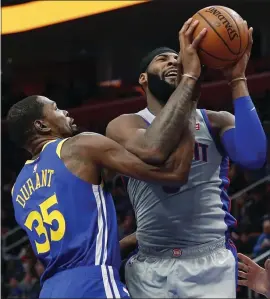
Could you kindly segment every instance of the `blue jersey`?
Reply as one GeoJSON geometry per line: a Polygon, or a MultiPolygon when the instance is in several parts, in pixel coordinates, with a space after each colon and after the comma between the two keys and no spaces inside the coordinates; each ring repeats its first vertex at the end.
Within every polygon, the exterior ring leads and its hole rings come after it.
{"type": "Polygon", "coordinates": [[[45,271],[41,279],[43,281],[61,271],[82,266],[111,266],[119,270],[120,262],[120,254],[117,231],[117,220],[113,201],[111,195],[103,190],[102,185],[91,185],[72,174],[66,167],[60,157],[61,147],[65,140],[57,139],[46,144],[36,160],[27,161],[16,180],[12,193],[13,203],[17,222],[27,233],[34,251],[45,267],[45,271]]]}

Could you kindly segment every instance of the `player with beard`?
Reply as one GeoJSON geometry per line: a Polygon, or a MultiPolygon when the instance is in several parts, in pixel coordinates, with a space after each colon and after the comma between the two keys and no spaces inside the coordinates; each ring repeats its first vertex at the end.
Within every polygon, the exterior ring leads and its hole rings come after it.
{"type": "MultiPolygon", "coordinates": [[[[136,236],[139,246],[139,252],[130,258],[126,266],[126,281],[130,294],[134,298],[235,298],[237,279],[237,256],[235,248],[230,238],[229,230],[236,223],[230,212],[230,200],[226,192],[229,182],[227,177],[229,166],[229,158],[242,167],[256,169],[264,166],[266,159],[266,137],[248,91],[245,73],[252,46],[252,27],[250,32],[250,42],[247,50],[238,63],[224,71],[232,93],[235,116],[225,111],[218,112],[196,109],[196,123],[194,156],[188,182],[181,186],[165,186],[146,183],[138,180],[130,179],[128,185],[128,192],[135,211],[137,226],[136,236]]],[[[142,61],[139,83],[145,91],[148,107],[134,114],[122,115],[111,122],[107,128],[107,135],[124,146],[142,159],[141,150],[145,145],[143,137],[168,104],[178,85],[179,70],[176,66],[179,58],[176,52],[168,48],[158,48],[147,55],[142,61]]],[[[181,59],[185,54],[187,45],[192,38],[180,31],[181,59]]],[[[171,135],[166,142],[170,143],[171,135]]],[[[164,132],[162,126],[159,132],[164,132]]]]}
{"type": "MultiPolygon", "coordinates": [[[[42,287],[40,298],[128,298],[128,293],[120,281],[118,272],[120,260],[116,216],[111,195],[104,189],[101,176],[102,166],[137,179],[165,183],[169,182],[186,183],[194,151],[194,125],[192,116],[194,104],[192,96],[197,81],[192,76],[199,75],[200,66],[196,49],[206,32],[205,28],[188,47],[183,57],[184,69],[187,73],[177,89],[168,106],[153,123],[148,139],[152,144],[151,162],[161,163],[179,142],[183,145],[177,161],[169,160],[164,167],[156,167],[145,163],[116,142],[101,135],[93,133],[76,134],[77,128],[67,111],[58,109],[56,103],[42,96],[30,96],[20,101],[11,107],[7,119],[11,139],[19,146],[24,148],[32,155],[32,159],[27,161],[17,178],[12,191],[13,205],[17,222],[27,233],[36,256],[43,263],[45,270],[41,278],[42,287]],[[185,133],[178,135],[168,145],[166,137],[186,126],[185,133]],[[160,132],[162,126],[164,131],[160,132]]],[[[191,32],[195,27],[188,22],[182,28],[187,33],[191,32]]]]}

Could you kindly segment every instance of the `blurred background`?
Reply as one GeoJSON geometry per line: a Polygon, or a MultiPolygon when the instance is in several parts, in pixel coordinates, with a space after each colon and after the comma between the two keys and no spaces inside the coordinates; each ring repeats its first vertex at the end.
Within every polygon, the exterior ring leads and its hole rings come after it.
{"type": "MultiPolygon", "coordinates": [[[[14,217],[10,193],[17,175],[28,156],[25,152],[15,147],[8,139],[5,120],[8,109],[16,102],[27,96],[34,94],[44,95],[55,101],[60,108],[68,109],[78,125],[87,130],[103,133],[109,121],[121,114],[139,111],[146,106],[145,98],[138,84],[139,64],[142,57],[157,46],[167,46],[179,51],[178,32],[184,22],[198,10],[214,3],[204,0],[123,1],[45,1],[2,0],[2,62],[1,73],[2,77],[1,122],[2,157],[1,212],[2,267],[1,271],[2,298],[37,298],[40,290],[39,279],[44,267],[33,257],[25,233],[17,227],[14,217]]],[[[270,174],[269,165],[264,169],[254,172],[245,171],[232,164],[230,171],[231,185],[229,191],[232,201],[232,212],[238,221],[238,227],[231,233],[239,251],[252,257],[262,264],[270,251],[270,174]]],[[[254,29],[254,42],[252,54],[247,71],[249,89],[269,140],[270,126],[270,1],[253,0],[221,1],[215,4],[228,6],[238,12],[254,29]]],[[[199,107],[217,110],[232,110],[230,91],[220,71],[208,70],[206,75],[199,107]]],[[[118,218],[120,239],[136,229],[133,211],[126,192],[126,180],[120,176],[108,183],[115,201],[118,218]]],[[[251,298],[259,296],[239,287],[238,298],[251,298]]]]}

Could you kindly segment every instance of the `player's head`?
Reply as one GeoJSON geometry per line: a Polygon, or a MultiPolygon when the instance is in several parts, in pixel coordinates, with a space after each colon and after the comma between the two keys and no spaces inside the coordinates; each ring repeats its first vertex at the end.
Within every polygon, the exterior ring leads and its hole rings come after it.
{"type": "Polygon", "coordinates": [[[56,103],[43,96],[33,95],[22,100],[13,105],[9,111],[7,118],[10,138],[19,146],[27,149],[37,138],[42,138],[44,139],[53,137],[60,138],[64,138],[72,136],[77,130],[77,126],[73,123],[73,119],[69,117],[67,111],[58,109],[56,103]]]}
{"type": "Polygon", "coordinates": [[[177,71],[177,63],[178,53],[170,48],[165,47],[161,47],[154,50],[147,54],[142,60],[140,67],[140,73],[139,82],[142,87],[146,93],[151,92],[154,97],[163,105],[166,103],[176,87],[177,71]]]}

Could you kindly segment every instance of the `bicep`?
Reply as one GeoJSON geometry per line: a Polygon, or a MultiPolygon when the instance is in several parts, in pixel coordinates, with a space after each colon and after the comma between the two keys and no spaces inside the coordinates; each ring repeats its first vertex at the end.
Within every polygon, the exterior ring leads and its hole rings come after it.
{"type": "Polygon", "coordinates": [[[225,132],[231,129],[235,128],[235,119],[234,115],[226,111],[221,111],[220,113],[219,111],[219,116],[217,121],[220,128],[220,137],[222,137],[225,132]]]}
{"type": "Polygon", "coordinates": [[[108,125],[106,129],[106,136],[122,145],[126,148],[130,143],[136,144],[137,142],[138,146],[141,142],[147,127],[146,123],[142,120],[140,116],[136,115],[122,115],[117,118],[111,121],[108,125]]]}
{"type": "Polygon", "coordinates": [[[138,115],[123,115],[109,123],[106,132],[106,136],[124,146],[127,150],[135,155],[140,158],[144,162],[149,164],[156,165],[160,164],[164,162],[163,156],[160,151],[153,147],[149,146],[148,142],[145,136],[145,133],[148,127],[147,123],[138,115]]]}
{"type": "MultiPolygon", "coordinates": [[[[235,143],[234,140],[235,120],[235,116],[230,113],[226,111],[222,111],[218,112],[214,111],[207,111],[207,114],[209,118],[214,134],[217,138],[217,142],[219,143],[219,141],[227,154],[233,152],[234,152],[234,147],[235,143]]],[[[234,160],[233,157],[232,158],[230,154],[230,159],[234,160]]]]}

